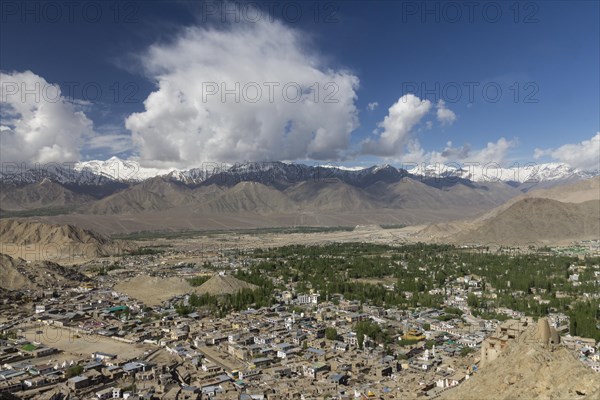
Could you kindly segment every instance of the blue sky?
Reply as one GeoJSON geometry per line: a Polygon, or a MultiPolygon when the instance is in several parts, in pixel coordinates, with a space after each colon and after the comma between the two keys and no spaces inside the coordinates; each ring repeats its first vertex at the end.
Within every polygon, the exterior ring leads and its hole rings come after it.
{"type": "Polygon", "coordinates": [[[499,163],[557,161],[588,169],[597,169],[600,123],[599,2],[589,1],[508,2],[448,2],[376,1],[304,2],[283,1],[257,2],[146,1],[118,3],[99,1],[83,2],[72,10],[62,1],[49,8],[42,2],[6,2],[1,5],[0,68],[3,74],[2,133],[4,159],[29,158],[23,161],[54,161],[71,158],[133,157],[148,165],[188,167],[216,156],[222,161],[290,159],[335,162],[348,165],[382,163],[469,161],[499,163]],[[313,78],[320,88],[319,99],[312,104],[280,102],[238,105],[227,98],[219,104],[198,101],[200,82],[218,82],[217,76],[228,82],[258,82],[265,91],[262,79],[283,84],[299,81],[304,89],[313,78]],[[70,107],[51,106],[31,111],[31,103],[20,113],[11,84],[58,84],[64,99],[73,101],[70,107]],[[335,83],[337,105],[322,103],[330,82],[335,83]],[[61,122],[48,127],[46,132],[34,132],[46,118],[61,122]],[[148,108],[143,102],[155,91],[155,103],[148,108]],[[69,113],[80,115],[77,120],[69,120],[69,113]],[[183,98],[180,109],[172,105],[183,98]]]}

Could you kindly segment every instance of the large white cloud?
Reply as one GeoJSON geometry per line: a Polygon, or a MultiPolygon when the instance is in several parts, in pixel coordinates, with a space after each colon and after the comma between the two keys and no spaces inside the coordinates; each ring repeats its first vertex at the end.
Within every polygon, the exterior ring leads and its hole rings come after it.
{"type": "Polygon", "coordinates": [[[60,87],[54,84],[50,84],[43,78],[30,71],[0,74],[0,98],[2,126],[0,130],[0,155],[3,162],[11,162],[20,161],[46,163],[51,162],[65,162],[76,161],[80,159],[80,151],[86,139],[94,134],[92,123],[83,112],[61,95],[60,87]]]}
{"type": "Polygon", "coordinates": [[[535,149],[534,158],[538,159],[543,157],[548,156],[555,160],[568,164],[573,167],[591,171],[596,171],[600,170],[600,131],[597,134],[588,140],[584,140],[579,143],[571,144],[566,144],[555,149],[535,149]]]}
{"type": "Polygon", "coordinates": [[[357,110],[355,104],[358,78],[348,71],[328,69],[324,67],[319,56],[310,53],[301,33],[274,21],[262,20],[253,24],[233,24],[221,29],[198,27],[188,28],[172,41],[151,46],[141,59],[148,75],[157,81],[157,89],[144,101],[145,111],[130,115],[126,120],[126,126],[131,132],[142,163],[148,165],[185,167],[203,161],[232,162],[250,160],[314,159],[337,160],[342,159],[349,145],[351,132],[358,126],[357,110]],[[301,98],[296,102],[298,86],[302,89],[301,98]],[[222,89],[234,91],[227,95],[222,89]]]}
{"type": "Polygon", "coordinates": [[[379,131],[374,132],[375,137],[369,138],[362,142],[362,153],[387,157],[399,157],[403,152],[405,146],[409,143],[413,129],[429,111],[432,107],[430,100],[422,100],[412,94],[405,94],[401,98],[388,109],[388,114],[383,121],[379,123],[379,131]]]}

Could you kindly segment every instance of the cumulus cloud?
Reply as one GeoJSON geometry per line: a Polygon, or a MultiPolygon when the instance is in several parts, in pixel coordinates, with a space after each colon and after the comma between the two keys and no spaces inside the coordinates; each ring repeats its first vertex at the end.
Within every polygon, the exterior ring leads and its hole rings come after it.
{"type": "Polygon", "coordinates": [[[43,78],[30,71],[0,74],[0,98],[2,125],[0,129],[0,153],[2,161],[17,161],[38,162],[42,163],[76,161],[80,159],[80,150],[86,139],[94,134],[92,121],[71,102],[63,97],[59,85],[50,84],[43,78]]]}
{"type": "Polygon", "coordinates": [[[506,158],[508,151],[517,145],[517,140],[509,140],[503,137],[494,142],[488,142],[486,146],[483,148],[472,152],[466,157],[469,161],[483,163],[490,163],[494,162],[500,164],[502,164],[506,158]]]}
{"type": "Polygon", "coordinates": [[[285,26],[278,22],[265,20],[250,24],[239,23],[218,28],[196,27],[187,28],[171,42],[154,44],[140,57],[146,72],[156,83],[157,89],[144,100],[145,111],[129,115],[124,125],[130,130],[141,161],[144,165],[185,167],[204,161],[234,162],[238,161],[296,159],[338,160],[343,158],[349,145],[351,132],[359,125],[355,103],[359,79],[348,71],[330,69],[324,66],[321,57],[311,53],[302,33],[285,26]]]}
{"type": "Polygon", "coordinates": [[[555,149],[542,149],[536,148],[534,152],[534,158],[537,159],[544,157],[549,157],[557,161],[568,164],[573,167],[589,171],[596,171],[600,170],[600,131],[596,135],[589,139],[573,144],[566,144],[555,149]]]}
{"type": "Polygon", "coordinates": [[[370,102],[372,103],[368,103],[367,108],[371,111],[375,110],[378,106],[379,105],[378,102],[370,102]]]}
{"type": "Polygon", "coordinates": [[[379,130],[373,133],[375,137],[366,139],[362,144],[362,153],[369,154],[387,157],[396,157],[401,155],[404,148],[411,139],[412,130],[431,109],[431,102],[428,100],[422,100],[412,94],[407,94],[402,97],[388,109],[388,114],[383,121],[378,124],[379,130]]]}
{"type": "Polygon", "coordinates": [[[424,163],[426,158],[430,156],[426,152],[422,147],[418,139],[412,139],[408,140],[404,154],[401,159],[403,163],[410,164],[419,164],[424,163]]]}
{"type": "Polygon", "coordinates": [[[494,163],[501,165],[506,161],[507,152],[517,144],[516,139],[508,140],[502,137],[494,142],[488,142],[485,147],[477,149],[472,149],[470,145],[466,144],[462,146],[455,147],[452,142],[448,141],[443,150],[424,151],[417,139],[410,141],[406,147],[406,152],[402,159],[403,162],[410,163],[440,164],[451,163],[476,163],[483,165],[494,163]]]}
{"type": "Polygon", "coordinates": [[[470,155],[471,150],[470,145],[466,144],[455,148],[450,140],[442,151],[432,151],[430,154],[430,160],[434,163],[441,163],[455,161],[460,161],[468,159],[470,155]]]}
{"type": "Polygon", "coordinates": [[[443,126],[450,126],[456,121],[457,117],[455,113],[451,110],[447,108],[444,100],[440,99],[436,106],[437,110],[436,115],[437,119],[441,124],[443,126]]]}

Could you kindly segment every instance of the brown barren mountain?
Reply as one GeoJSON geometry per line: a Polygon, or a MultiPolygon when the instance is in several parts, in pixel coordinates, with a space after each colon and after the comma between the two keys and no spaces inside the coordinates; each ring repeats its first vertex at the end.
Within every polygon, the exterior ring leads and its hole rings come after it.
{"type": "Polygon", "coordinates": [[[240,182],[234,186],[218,194],[212,198],[194,205],[194,212],[205,214],[222,214],[248,212],[266,214],[276,212],[293,211],[296,207],[291,200],[280,191],[276,189],[257,182],[240,182]]]}
{"type": "Polygon", "coordinates": [[[273,186],[259,182],[243,181],[231,186],[219,186],[215,184],[193,188],[161,177],[153,178],[94,202],[88,209],[89,213],[99,215],[124,214],[137,214],[145,212],[159,212],[169,210],[185,209],[196,214],[216,216],[234,213],[281,214],[295,214],[299,211],[320,212],[344,212],[353,211],[419,209],[439,209],[446,208],[459,211],[461,216],[465,210],[478,212],[488,210],[519,194],[518,190],[504,183],[475,184],[468,186],[462,183],[448,184],[444,185],[442,181],[425,183],[418,179],[406,177],[397,182],[391,183],[379,181],[365,187],[354,186],[335,178],[302,181],[280,190],[273,186]]]}
{"type": "Polygon", "coordinates": [[[144,211],[159,211],[191,203],[195,200],[192,190],[181,184],[161,177],[153,178],[101,199],[92,204],[87,211],[92,214],[123,214],[138,213],[144,211]]]}
{"type": "Polygon", "coordinates": [[[24,186],[4,185],[0,185],[0,209],[7,211],[18,211],[45,208],[59,208],[79,206],[85,204],[93,202],[95,200],[92,196],[76,193],[55,182],[46,179],[39,183],[29,184],[24,186]]]}
{"type": "Polygon", "coordinates": [[[504,204],[489,211],[475,218],[432,224],[418,232],[417,237],[424,240],[485,244],[494,243],[502,245],[526,245],[561,244],[584,239],[600,239],[600,177],[548,189],[536,190],[509,200],[504,204]]]}
{"type": "Polygon", "coordinates": [[[380,201],[377,197],[370,194],[366,191],[344,183],[337,179],[333,179],[326,181],[309,181],[301,182],[285,190],[285,194],[302,209],[307,210],[335,211],[368,210],[377,208],[380,201]]]}
{"type": "Polygon", "coordinates": [[[528,198],[517,202],[476,228],[456,233],[456,240],[463,242],[489,242],[510,245],[556,243],[568,241],[600,238],[600,201],[594,200],[581,203],[565,203],[550,199],[536,198],[528,198]]]}

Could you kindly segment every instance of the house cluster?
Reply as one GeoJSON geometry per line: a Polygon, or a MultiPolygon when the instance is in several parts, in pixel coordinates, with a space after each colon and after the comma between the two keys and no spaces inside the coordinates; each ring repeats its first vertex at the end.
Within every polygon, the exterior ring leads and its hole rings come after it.
{"type": "MultiPolygon", "coordinates": [[[[48,399],[66,398],[123,399],[300,399],[329,398],[333,399],[435,397],[456,387],[498,357],[511,340],[517,339],[534,320],[510,308],[496,307],[493,311],[505,321],[482,318],[472,314],[469,299],[493,295],[493,288],[487,288],[483,279],[475,275],[460,276],[430,295],[445,295],[443,307],[415,307],[408,310],[380,307],[335,295],[329,300],[305,286],[301,292],[292,287],[276,292],[277,305],[229,313],[219,318],[205,308],[184,312],[176,306],[190,300],[183,295],[151,307],[112,289],[116,281],[135,275],[142,267],[159,276],[193,276],[196,270],[183,261],[165,265],[154,255],[144,255],[141,267],[136,258],[125,257],[118,269],[110,269],[93,284],[83,281],[79,287],[28,293],[18,298],[22,305],[27,304],[31,309],[17,308],[8,303],[0,304],[0,393],[12,393],[22,397],[48,399]],[[57,331],[68,337],[55,337],[57,331]]],[[[567,335],[569,316],[552,312],[547,318],[548,332],[544,339],[550,344],[560,343],[576,352],[583,363],[600,373],[599,345],[590,339],[567,335]]],[[[214,261],[233,266],[237,262],[219,255],[214,261]]],[[[572,268],[571,274],[590,272],[572,268]]],[[[407,299],[414,293],[405,292],[407,299]]]]}
{"type": "Polygon", "coordinates": [[[577,336],[572,336],[568,334],[561,337],[561,342],[568,348],[572,349],[577,355],[580,360],[587,366],[596,372],[600,373],[600,344],[595,342],[595,340],[590,338],[585,338],[577,336]]]}
{"type": "Polygon", "coordinates": [[[0,333],[12,336],[0,341],[0,391],[41,398],[62,393],[84,398],[174,399],[227,398],[269,399],[330,397],[342,399],[347,398],[401,395],[408,393],[430,394],[456,385],[468,377],[473,360],[459,355],[465,346],[461,339],[476,334],[459,321],[446,321],[458,325],[458,330],[435,327],[436,317],[444,313],[434,309],[410,312],[363,305],[356,301],[320,302],[318,296],[293,295],[289,304],[282,303],[272,307],[233,313],[218,319],[202,313],[179,315],[171,304],[149,307],[111,290],[88,288],[76,288],[58,298],[39,299],[28,313],[14,315],[18,324],[3,324],[0,333]],[[86,340],[98,350],[90,353],[75,353],[71,341],[52,347],[51,333],[56,331],[68,332],[70,340],[86,340]],[[357,322],[367,321],[393,333],[385,343],[356,331],[357,322]],[[143,349],[133,356],[113,351],[113,343],[143,349]],[[326,335],[328,328],[335,330],[335,336],[326,335]]]}

